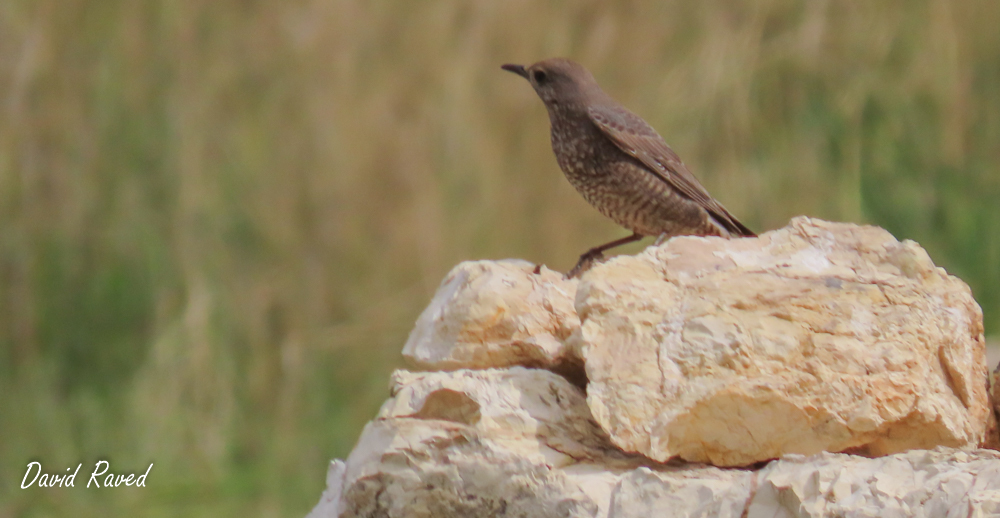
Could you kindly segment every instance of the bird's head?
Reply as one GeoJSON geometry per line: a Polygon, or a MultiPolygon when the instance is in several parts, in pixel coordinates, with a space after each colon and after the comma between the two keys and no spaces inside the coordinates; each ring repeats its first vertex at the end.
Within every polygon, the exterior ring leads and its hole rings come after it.
{"type": "Polygon", "coordinates": [[[501,68],[510,72],[515,73],[526,78],[549,109],[568,108],[584,105],[587,100],[602,93],[592,74],[581,65],[571,60],[564,58],[551,58],[533,64],[527,67],[513,64],[505,64],[501,68]]]}

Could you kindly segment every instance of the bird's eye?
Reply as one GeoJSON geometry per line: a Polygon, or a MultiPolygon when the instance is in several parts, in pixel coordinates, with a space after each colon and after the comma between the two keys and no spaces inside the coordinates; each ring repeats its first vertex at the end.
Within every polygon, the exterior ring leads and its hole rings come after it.
{"type": "Polygon", "coordinates": [[[546,82],[548,78],[546,72],[539,70],[533,71],[533,77],[534,81],[538,84],[542,84],[546,82]]]}

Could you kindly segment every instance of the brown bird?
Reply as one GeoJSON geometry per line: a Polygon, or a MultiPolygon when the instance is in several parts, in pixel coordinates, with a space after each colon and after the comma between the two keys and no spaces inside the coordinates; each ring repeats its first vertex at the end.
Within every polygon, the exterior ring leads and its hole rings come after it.
{"type": "Polygon", "coordinates": [[[558,164],[571,184],[600,212],[631,231],[632,235],[591,249],[584,253],[568,276],[573,277],[601,258],[606,250],[650,236],[659,236],[658,242],[675,235],[754,236],[753,232],[740,222],[706,191],[659,134],[642,119],[625,108],[602,90],[590,72],[577,63],[565,58],[552,58],[527,66],[506,64],[501,67],[527,79],[546,106],[551,124],[551,142],[558,164]]]}

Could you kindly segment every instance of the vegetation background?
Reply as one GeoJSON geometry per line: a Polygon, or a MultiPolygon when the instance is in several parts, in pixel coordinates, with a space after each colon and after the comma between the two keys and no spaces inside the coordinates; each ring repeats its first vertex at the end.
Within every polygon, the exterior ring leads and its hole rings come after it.
{"type": "Polygon", "coordinates": [[[498,67],[563,54],[587,64],[607,90],[657,128],[715,196],[752,228],[762,231],[782,226],[794,215],[877,224],[925,246],[937,263],[970,283],[983,308],[989,333],[1000,323],[1000,3],[987,0],[690,2],[309,0],[5,0],[0,3],[0,516],[302,516],[319,500],[329,459],[345,456],[387,393],[387,380],[411,325],[448,269],[461,260],[518,257],[566,270],[585,248],[627,233],[592,210],[563,179],[550,152],[544,108],[525,82],[498,67]],[[146,488],[84,489],[85,474],[101,458],[116,472],[143,471],[153,461],[146,488]],[[19,488],[27,463],[33,459],[55,474],[84,463],[74,489],[19,488]]]}

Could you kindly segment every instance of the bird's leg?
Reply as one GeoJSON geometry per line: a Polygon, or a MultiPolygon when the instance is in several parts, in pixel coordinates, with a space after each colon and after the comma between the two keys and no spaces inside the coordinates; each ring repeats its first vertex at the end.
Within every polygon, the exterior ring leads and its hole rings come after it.
{"type": "Polygon", "coordinates": [[[634,233],[630,236],[615,240],[593,248],[581,255],[578,262],[574,268],[567,274],[567,278],[572,278],[577,276],[590,267],[594,261],[598,260],[603,258],[603,252],[610,249],[629,243],[641,240],[644,236],[638,233],[634,233]]]}
{"type": "Polygon", "coordinates": [[[670,234],[666,233],[661,233],[654,242],[652,246],[658,246],[671,237],[670,234]]]}

